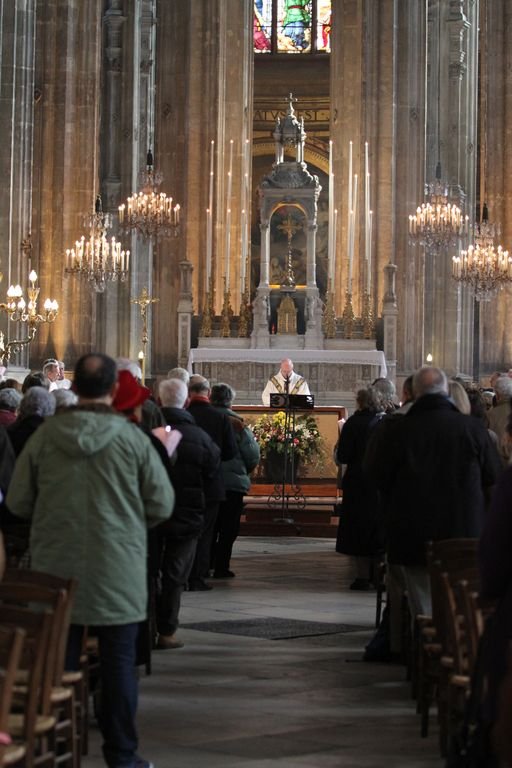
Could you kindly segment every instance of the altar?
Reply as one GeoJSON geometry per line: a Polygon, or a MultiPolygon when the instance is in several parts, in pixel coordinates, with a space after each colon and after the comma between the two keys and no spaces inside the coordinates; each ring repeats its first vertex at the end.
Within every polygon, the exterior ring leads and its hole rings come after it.
{"type": "Polygon", "coordinates": [[[328,350],[302,350],[296,349],[292,352],[276,348],[261,350],[251,348],[203,347],[190,349],[188,363],[189,371],[203,375],[212,383],[226,382],[234,388],[237,394],[236,405],[261,404],[261,393],[269,378],[277,372],[282,358],[291,355],[297,372],[307,380],[311,392],[315,397],[315,404],[325,406],[346,406],[351,412],[355,404],[355,393],[378,377],[386,377],[387,371],[384,353],[369,345],[365,349],[360,341],[351,348],[328,350]]]}

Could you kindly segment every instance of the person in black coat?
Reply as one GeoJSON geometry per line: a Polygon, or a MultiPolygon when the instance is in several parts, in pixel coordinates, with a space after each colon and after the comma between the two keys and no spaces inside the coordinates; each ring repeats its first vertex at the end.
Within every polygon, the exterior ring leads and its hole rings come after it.
{"type": "MultiPolygon", "coordinates": [[[[238,456],[238,449],[234,430],[229,417],[211,404],[209,399],[210,391],[210,384],[204,377],[196,375],[191,377],[188,391],[189,395],[189,404],[187,410],[193,417],[197,425],[201,427],[212,439],[220,449],[222,463],[238,456]]],[[[218,472],[214,480],[207,489],[205,518],[203,527],[197,546],[196,555],[189,579],[189,591],[201,591],[211,589],[205,580],[209,574],[210,568],[212,541],[220,502],[225,500],[225,490],[222,473],[218,472]]]]}
{"type": "Polygon", "coordinates": [[[163,415],[168,425],[179,431],[182,437],[176,451],[176,459],[170,471],[170,475],[176,495],[173,517],[158,528],[161,538],[162,549],[161,570],[162,579],[161,592],[157,601],[157,629],[159,634],[157,646],[164,649],[182,648],[183,644],[175,635],[178,625],[178,618],[182,593],[188,581],[195,557],[198,539],[203,528],[206,503],[210,487],[216,483],[216,477],[220,471],[220,450],[206,432],[196,424],[192,415],[183,408],[188,396],[187,386],[178,379],[167,379],[160,383],[159,392],[163,415]]]}
{"type": "Polygon", "coordinates": [[[486,430],[478,420],[460,413],[448,396],[448,382],[444,371],[433,367],[424,367],[415,374],[413,382],[415,402],[405,416],[395,422],[386,442],[364,467],[386,499],[386,535],[389,561],[402,566],[407,585],[412,615],[430,612],[430,587],[426,565],[426,542],[433,540],[479,536],[489,493],[500,472],[499,458],[486,430]]]}
{"type": "Polygon", "coordinates": [[[358,408],[343,426],[337,445],[336,457],[337,465],[347,467],[342,475],[341,486],[343,493],[336,546],[336,551],[354,557],[356,567],[356,578],[349,587],[353,590],[366,590],[370,588],[371,569],[373,560],[383,548],[382,536],[378,517],[377,490],[363,475],[362,462],[370,435],[384,413],[380,408],[380,402],[377,391],[371,387],[357,391],[356,400],[358,408]]]}

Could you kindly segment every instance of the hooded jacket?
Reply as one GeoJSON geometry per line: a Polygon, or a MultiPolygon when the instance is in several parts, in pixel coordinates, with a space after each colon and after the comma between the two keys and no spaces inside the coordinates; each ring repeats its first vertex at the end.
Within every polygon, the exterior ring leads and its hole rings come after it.
{"type": "Polygon", "coordinates": [[[8,506],[15,515],[32,521],[30,539],[32,568],[79,581],[72,616],[72,623],[88,625],[110,625],[134,623],[145,619],[147,612],[146,556],[147,546],[147,529],[170,517],[174,503],[174,492],[162,462],[147,436],[135,425],[105,406],[92,409],[73,409],[47,419],[27,443],[17,462],[8,495],[8,506]]]}

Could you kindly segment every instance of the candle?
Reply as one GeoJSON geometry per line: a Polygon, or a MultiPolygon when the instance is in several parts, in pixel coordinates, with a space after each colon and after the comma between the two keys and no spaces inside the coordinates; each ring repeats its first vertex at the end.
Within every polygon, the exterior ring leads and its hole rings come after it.
{"type": "Polygon", "coordinates": [[[233,147],[234,140],[230,139],[229,164],[227,187],[227,192],[226,203],[227,207],[226,220],[225,260],[225,269],[226,291],[229,290],[230,274],[230,243],[231,211],[230,205],[231,203],[232,179],[233,147]]]}
{"type": "Polygon", "coordinates": [[[208,290],[211,274],[212,243],[212,239],[211,220],[212,213],[210,209],[207,209],[206,214],[207,214],[206,225],[206,240],[207,244],[206,253],[206,289],[208,290]]]}
{"type": "Polygon", "coordinates": [[[214,152],[215,144],[214,140],[211,140],[210,147],[210,166],[209,189],[209,193],[207,215],[207,258],[206,271],[207,291],[209,287],[211,276],[212,257],[213,237],[213,195],[214,173],[214,152]]]}
{"type": "Polygon", "coordinates": [[[332,284],[334,276],[333,267],[333,222],[334,200],[334,186],[333,163],[333,143],[331,139],[329,142],[329,188],[328,192],[329,196],[328,211],[328,277],[331,284],[330,289],[334,289],[332,284]]]}
{"type": "Polygon", "coordinates": [[[355,232],[355,228],[357,220],[357,206],[358,184],[358,175],[354,174],[352,194],[353,194],[353,206],[351,212],[351,236],[349,256],[349,293],[352,293],[352,284],[353,264],[354,254],[355,232]]]}
{"type": "Polygon", "coordinates": [[[332,260],[330,263],[330,273],[331,291],[334,292],[334,277],[335,273],[336,253],[337,222],[337,218],[338,212],[336,208],[334,211],[334,216],[332,232],[332,260]]]}
{"type": "Polygon", "coordinates": [[[371,287],[371,278],[372,258],[371,254],[372,240],[372,231],[373,211],[370,210],[369,213],[368,238],[367,263],[367,291],[370,295],[371,287]]]}
{"type": "Polygon", "coordinates": [[[247,218],[245,208],[242,211],[242,237],[241,260],[240,283],[240,289],[241,295],[243,295],[245,287],[246,266],[247,252],[247,235],[246,220],[247,218]]]}
{"type": "Polygon", "coordinates": [[[348,183],[347,222],[347,252],[349,260],[349,267],[348,286],[347,290],[351,293],[352,268],[351,264],[352,232],[353,223],[352,208],[353,204],[352,193],[353,145],[353,141],[349,141],[349,160],[348,183]]]}

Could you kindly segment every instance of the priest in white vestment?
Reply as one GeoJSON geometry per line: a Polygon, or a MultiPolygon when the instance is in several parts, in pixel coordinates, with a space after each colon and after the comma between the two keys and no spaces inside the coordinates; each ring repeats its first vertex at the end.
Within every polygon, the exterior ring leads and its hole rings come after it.
{"type": "Polygon", "coordinates": [[[307,383],[305,379],[293,370],[293,362],[288,358],[284,358],[281,362],[279,371],[269,379],[262,394],[262,402],[266,407],[270,407],[270,394],[274,393],[296,395],[309,395],[310,391],[307,383]]]}

